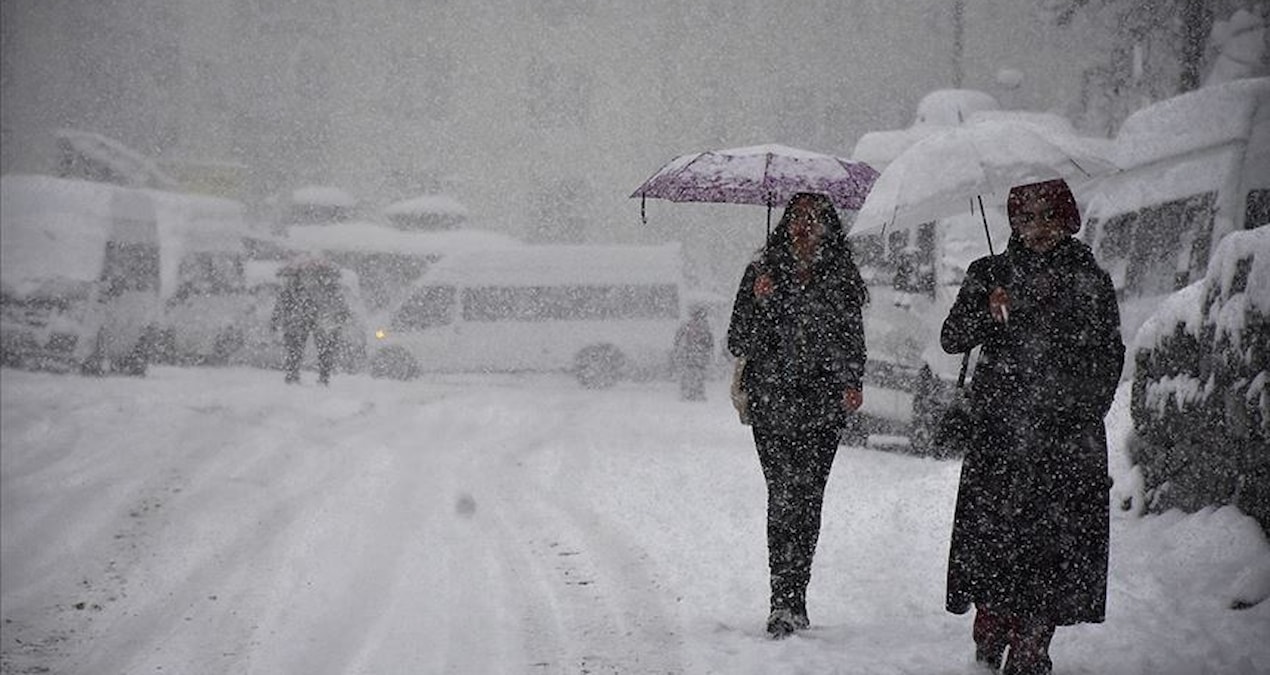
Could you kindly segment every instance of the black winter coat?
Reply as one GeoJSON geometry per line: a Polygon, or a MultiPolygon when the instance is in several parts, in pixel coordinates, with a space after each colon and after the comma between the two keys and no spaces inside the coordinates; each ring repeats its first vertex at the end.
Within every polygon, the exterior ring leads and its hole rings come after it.
{"type": "Polygon", "coordinates": [[[747,360],[741,383],[748,395],[752,424],[786,435],[816,429],[842,429],[848,414],[842,406],[843,392],[849,388],[860,389],[866,356],[862,319],[864,285],[847,252],[816,261],[807,285],[800,284],[788,266],[772,261],[775,256],[756,259],[745,270],[734,304],[728,334],[728,351],[747,360]],[[774,291],[767,298],[757,298],[753,286],[761,273],[771,276],[774,291]]]}
{"type": "Polygon", "coordinates": [[[338,284],[338,277],[325,275],[305,280],[300,274],[287,274],[271,317],[271,327],[280,328],[286,333],[304,335],[313,330],[330,331],[340,328],[350,317],[349,307],[338,284]]]}
{"type": "Polygon", "coordinates": [[[982,346],[971,383],[971,400],[978,419],[974,442],[963,462],[949,557],[946,609],[957,614],[967,611],[971,603],[990,605],[998,612],[1047,618],[1057,625],[1102,621],[1105,613],[1109,521],[1106,435],[1103,418],[1111,406],[1125,356],[1114,287],[1085,244],[1068,238],[1047,254],[1034,253],[1013,240],[1006,253],[973,262],[941,332],[942,347],[951,354],[982,346]],[[1008,322],[999,325],[990,318],[987,298],[991,288],[1003,285],[1010,297],[1008,322]]]}

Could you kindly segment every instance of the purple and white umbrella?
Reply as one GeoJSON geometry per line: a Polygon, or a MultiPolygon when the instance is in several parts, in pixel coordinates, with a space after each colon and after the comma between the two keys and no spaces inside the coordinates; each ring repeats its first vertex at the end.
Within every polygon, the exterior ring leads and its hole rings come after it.
{"type": "Polygon", "coordinates": [[[704,202],[767,205],[769,212],[773,205],[783,205],[797,192],[813,192],[827,195],[838,209],[856,210],[860,208],[878,175],[876,170],[862,162],[776,144],[768,144],[740,148],[687,154],[675,158],[637,188],[631,197],[666,199],[675,202],[704,202]]]}

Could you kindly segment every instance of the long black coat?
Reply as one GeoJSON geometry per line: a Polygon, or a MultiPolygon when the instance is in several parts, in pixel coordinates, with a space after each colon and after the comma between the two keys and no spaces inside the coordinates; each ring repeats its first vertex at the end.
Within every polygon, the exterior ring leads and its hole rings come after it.
{"type": "Polygon", "coordinates": [[[1047,618],[1057,625],[1102,621],[1105,613],[1109,521],[1106,437],[1103,419],[1113,399],[1125,355],[1115,295],[1109,276],[1098,266],[1086,244],[1068,238],[1047,254],[1035,254],[1013,240],[1006,253],[973,262],[941,332],[944,351],[955,354],[982,345],[971,387],[971,400],[980,420],[974,442],[963,463],[948,565],[947,609],[955,613],[967,612],[971,603],[991,605],[998,612],[1047,618]],[[1004,325],[993,322],[988,311],[988,292],[997,285],[1005,287],[1011,298],[1008,320],[1004,325]]]}
{"type": "Polygon", "coordinates": [[[750,417],[754,426],[786,434],[817,429],[842,429],[848,416],[842,405],[843,393],[848,388],[860,389],[866,356],[862,319],[864,285],[848,251],[830,247],[815,264],[806,286],[796,281],[787,256],[763,254],[746,268],[735,300],[728,332],[728,349],[735,356],[747,359],[741,382],[749,397],[750,417]],[[773,281],[773,293],[765,298],[756,297],[754,290],[755,279],[766,273],[773,281]]]}

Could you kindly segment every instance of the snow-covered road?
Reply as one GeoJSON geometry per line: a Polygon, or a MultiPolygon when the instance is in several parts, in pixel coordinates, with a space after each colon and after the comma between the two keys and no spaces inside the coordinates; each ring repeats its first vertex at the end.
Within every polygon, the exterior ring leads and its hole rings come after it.
{"type": "MultiPolygon", "coordinates": [[[[680,403],[671,383],[631,384],[589,393],[565,377],[452,377],[404,383],[338,376],[331,388],[284,386],[279,375],[260,371],[157,368],[147,379],[96,379],[2,371],[2,655],[3,673],[769,673],[776,672],[971,673],[968,619],[942,612],[942,581],[958,464],[843,447],[835,464],[809,604],[816,628],[777,644],[761,638],[766,592],[762,481],[746,429],[738,425],[718,382],[707,404],[680,403]]],[[[1061,630],[1054,646],[1058,673],[1263,672],[1270,667],[1270,607],[1232,612],[1224,595],[1234,574],[1270,550],[1256,525],[1232,509],[1141,519],[1121,513],[1113,524],[1113,576],[1108,624],[1061,630]]]]}

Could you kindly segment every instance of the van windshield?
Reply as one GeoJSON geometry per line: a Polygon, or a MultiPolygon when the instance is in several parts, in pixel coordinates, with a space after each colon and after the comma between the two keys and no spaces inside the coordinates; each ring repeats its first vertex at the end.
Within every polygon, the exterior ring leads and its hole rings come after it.
{"type": "Polygon", "coordinates": [[[673,284],[655,285],[588,285],[582,286],[480,287],[464,289],[463,298],[463,318],[467,321],[488,322],[499,321],[600,320],[640,319],[677,319],[679,309],[678,288],[673,284]]]}
{"type": "Polygon", "coordinates": [[[447,325],[451,322],[456,293],[455,288],[451,286],[426,286],[420,288],[401,306],[393,317],[390,327],[401,330],[420,330],[447,325]]]}

